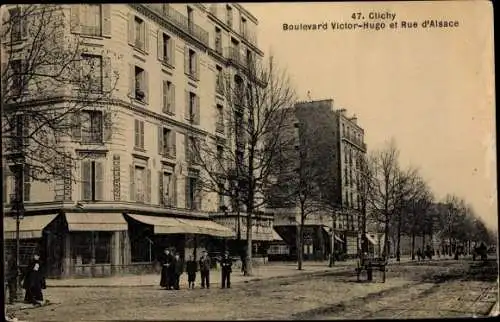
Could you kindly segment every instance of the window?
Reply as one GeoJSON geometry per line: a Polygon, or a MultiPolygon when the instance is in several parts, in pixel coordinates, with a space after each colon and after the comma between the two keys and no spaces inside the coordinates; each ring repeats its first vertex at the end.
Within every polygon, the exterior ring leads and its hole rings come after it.
{"type": "Polygon", "coordinates": [[[345,185],[348,186],[349,184],[348,170],[346,166],[344,169],[345,185]]]}
{"type": "Polygon", "coordinates": [[[219,184],[218,187],[219,192],[218,195],[218,209],[222,209],[220,208],[225,205],[225,200],[223,190],[224,192],[224,186],[223,184],[219,184]]]}
{"type": "Polygon", "coordinates": [[[241,170],[244,164],[244,155],[243,151],[239,150],[237,150],[236,153],[236,157],[237,167],[241,170]]]}
{"type": "Polygon", "coordinates": [[[223,172],[224,170],[224,147],[220,145],[217,145],[217,164],[218,172],[223,172]]]}
{"type": "Polygon", "coordinates": [[[354,202],[353,194],[351,191],[350,196],[350,205],[353,207],[357,206],[356,205],[354,202]]]}
{"type": "Polygon", "coordinates": [[[87,160],[82,160],[82,179],[83,183],[82,194],[82,200],[96,201],[97,200],[103,200],[103,189],[104,169],[103,165],[105,161],[87,160]]]}
{"type": "Polygon", "coordinates": [[[11,22],[11,37],[12,41],[20,41],[25,34],[26,32],[26,25],[24,21],[25,20],[23,16],[22,15],[21,8],[17,7],[15,8],[9,9],[10,18],[11,22]]]}
{"type": "Polygon", "coordinates": [[[175,53],[175,49],[173,45],[173,41],[171,37],[165,33],[161,33],[161,37],[160,52],[159,58],[165,63],[172,65],[173,65],[173,56],[175,53]]]}
{"type": "Polygon", "coordinates": [[[198,189],[198,178],[196,177],[191,176],[186,178],[186,208],[188,209],[199,210],[200,204],[198,189]]]}
{"type": "Polygon", "coordinates": [[[193,124],[199,125],[200,123],[200,117],[199,98],[196,94],[192,92],[186,91],[186,103],[185,118],[190,122],[193,124]]]}
{"type": "Polygon", "coordinates": [[[193,29],[194,21],[194,12],[192,8],[188,6],[187,7],[187,11],[188,23],[188,27],[191,31],[193,29]]]}
{"type": "Polygon", "coordinates": [[[163,81],[163,88],[162,95],[163,93],[162,101],[163,107],[162,109],[163,113],[170,114],[174,114],[175,108],[175,87],[173,83],[167,80],[163,81]]]}
{"type": "Polygon", "coordinates": [[[243,17],[241,18],[240,27],[240,32],[242,36],[243,34],[243,37],[246,37],[247,35],[247,22],[245,18],[243,17]]]}
{"type": "Polygon", "coordinates": [[[215,49],[217,53],[222,54],[222,36],[221,29],[217,27],[215,27],[215,49]]]}
{"type": "Polygon", "coordinates": [[[196,53],[192,50],[190,48],[189,53],[189,67],[188,72],[190,76],[195,77],[196,77],[196,59],[197,61],[196,53]]]}
{"type": "Polygon", "coordinates": [[[82,143],[103,143],[103,113],[100,111],[82,111],[80,115],[81,135],[82,143]]]}
{"type": "Polygon", "coordinates": [[[345,125],[346,124],[342,123],[342,136],[345,136],[346,134],[345,129],[345,125]]]}
{"type": "Polygon", "coordinates": [[[82,76],[82,85],[87,85],[86,89],[87,89],[91,92],[95,92],[100,93],[103,89],[103,72],[102,57],[95,55],[82,54],[82,64],[81,68],[82,76]]]}
{"type": "Polygon", "coordinates": [[[146,200],[146,170],[144,167],[135,165],[135,170],[135,201],[140,202],[145,202],[146,200]]]}
{"type": "Polygon", "coordinates": [[[107,232],[95,231],[93,232],[73,232],[71,235],[71,248],[72,260],[74,265],[99,264],[110,263],[111,243],[112,232],[107,232]]]}
{"type": "Polygon", "coordinates": [[[186,149],[186,161],[192,163],[196,163],[200,161],[199,159],[200,155],[199,156],[200,150],[200,143],[198,139],[194,137],[187,137],[186,135],[187,140],[186,149]]]}
{"type": "Polygon", "coordinates": [[[233,13],[232,9],[228,4],[226,7],[226,21],[228,26],[231,27],[232,27],[233,23],[233,13]]]}
{"type": "Polygon", "coordinates": [[[168,172],[162,172],[161,175],[161,179],[162,181],[160,187],[160,193],[161,195],[160,204],[166,206],[173,206],[174,204],[174,191],[172,188],[173,182],[172,177],[173,179],[173,174],[168,172]]]}
{"type": "Polygon", "coordinates": [[[223,95],[224,91],[223,76],[223,71],[221,66],[216,66],[216,92],[223,95]]]}
{"type": "Polygon", "coordinates": [[[24,86],[23,81],[24,77],[23,72],[23,61],[21,60],[13,60],[9,63],[11,64],[12,76],[12,95],[20,95],[22,91],[24,86]]]}
{"type": "Polygon", "coordinates": [[[135,120],[134,127],[135,136],[134,137],[134,146],[135,148],[144,149],[144,123],[143,121],[135,120]]]}
{"type": "Polygon", "coordinates": [[[134,43],[135,47],[136,47],[143,50],[145,49],[145,36],[146,38],[145,29],[145,25],[143,20],[138,17],[134,17],[134,24],[135,34],[134,43]]]}
{"type": "Polygon", "coordinates": [[[217,111],[216,130],[218,132],[224,132],[224,113],[223,106],[219,104],[218,103],[216,107],[217,111]]]}
{"type": "Polygon", "coordinates": [[[134,96],[137,100],[144,101],[145,101],[146,93],[146,78],[147,76],[145,70],[137,66],[135,66],[135,76],[134,80],[135,88],[135,96],[134,96]]]}
{"type": "Polygon", "coordinates": [[[176,153],[175,137],[175,133],[171,129],[160,127],[159,138],[159,152],[162,156],[169,157],[175,157],[176,153]]]}
{"type": "Polygon", "coordinates": [[[82,22],[81,29],[81,33],[86,35],[101,36],[101,5],[99,4],[81,4],[81,16],[82,22]]]}

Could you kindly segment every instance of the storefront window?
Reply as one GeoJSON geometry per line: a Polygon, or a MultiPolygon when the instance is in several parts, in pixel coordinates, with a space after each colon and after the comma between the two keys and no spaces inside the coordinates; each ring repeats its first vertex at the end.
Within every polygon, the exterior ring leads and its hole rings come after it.
{"type": "Polygon", "coordinates": [[[97,264],[110,263],[111,232],[74,232],[71,236],[71,253],[74,264],[78,265],[82,265],[95,263],[97,264]]]}

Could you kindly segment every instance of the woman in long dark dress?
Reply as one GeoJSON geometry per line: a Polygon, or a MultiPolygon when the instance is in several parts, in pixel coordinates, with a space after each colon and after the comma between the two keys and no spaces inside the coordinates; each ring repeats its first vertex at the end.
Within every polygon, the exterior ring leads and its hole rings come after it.
{"type": "Polygon", "coordinates": [[[167,289],[171,288],[172,281],[171,283],[172,278],[169,273],[171,268],[170,267],[173,263],[173,257],[169,250],[170,249],[165,249],[164,252],[164,256],[162,257],[161,264],[162,265],[161,272],[160,286],[167,289]]]}
{"type": "Polygon", "coordinates": [[[43,302],[43,295],[42,291],[45,287],[45,278],[42,269],[40,261],[39,255],[35,255],[33,260],[27,268],[26,273],[24,277],[23,283],[23,287],[25,290],[25,296],[24,301],[35,305],[41,305],[43,302]]]}

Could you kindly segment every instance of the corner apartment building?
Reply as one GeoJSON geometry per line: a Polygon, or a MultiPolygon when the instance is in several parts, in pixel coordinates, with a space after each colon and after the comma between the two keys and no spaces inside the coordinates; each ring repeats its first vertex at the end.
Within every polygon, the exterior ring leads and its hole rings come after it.
{"type": "MultiPolygon", "coordinates": [[[[109,75],[114,72],[119,75],[111,99],[97,102],[73,115],[75,127],[61,143],[79,161],[74,164],[60,163],[65,173],[71,173],[76,180],[57,178],[48,183],[32,181],[27,175],[24,179],[24,201],[25,215],[20,224],[21,243],[38,244],[50,275],[73,276],[105,275],[123,271],[132,272],[149,268],[164,247],[173,247],[183,255],[196,254],[203,248],[216,252],[215,246],[220,244],[219,238],[233,238],[235,229],[212,222],[210,215],[220,213],[220,207],[227,202],[224,197],[200,190],[198,183],[199,168],[194,161],[193,146],[198,138],[224,139],[224,109],[225,99],[220,90],[222,75],[236,73],[244,60],[263,55],[256,42],[257,18],[238,4],[194,4],[86,4],[61,6],[68,20],[65,35],[78,38],[86,59],[92,60],[97,67],[96,76],[102,80],[102,86],[109,86],[109,75]]],[[[15,220],[11,213],[10,197],[14,192],[13,177],[4,166],[5,238],[12,241],[15,237],[15,220]]],[[[56,97],[65,105],[70,94],[56,97]]]]}
{"type": "MultiPolygon", "coordinates": [[[[360,224],[359,219],[360,199],[357,193],[359,185],[357,173],[359,169],[358,157],[366,152],[366,145],[364,141],[364,130],[358,125],[356,116],[348,117],[345,109],[334,109],[333,99],[299,102],[294,106],[290,114],[299,128],[301,123],[313,128],[317,127],[322,130],[312,135],[318,135],[317,139],[307,140],[308,144],[322,144],[311,148],[327,149],[332,152],[324,154],[327,159],[322,162],[325,175],[334,177],[333,181],[338,183],[333,189],[330,197],[339,205],[339,209],[335,217],[325,211],[319,211],[308,215],[305,222],[304,241],[304,252],[305,258],[326,258],[330,252],[332,245],[332,225],[334,234],[334,249],[350,257],[357,256],[360,224]]],[[[295,247],[296,230],[300,220],[300,213],[297,206],[288,205],[284,207],[275,207],[269,210],[275,213],[275,228],[282,238],[289,243],[293,254],[295,247]]],[[[296,131],[296,144],[301,144],[300,131],[296,131]]]]}

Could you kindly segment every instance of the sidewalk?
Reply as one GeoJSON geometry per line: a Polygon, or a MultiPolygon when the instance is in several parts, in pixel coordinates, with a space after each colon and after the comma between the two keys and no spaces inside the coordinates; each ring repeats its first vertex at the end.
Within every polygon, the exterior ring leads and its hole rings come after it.
{"type": "MultiPolygon", "coordinates": [[[[253,276],[243,276],[239,269],[234,269],[231,278],[231,283],[239,283],[265,279],[284,277],[299,275],[306,275],[316,273],[323,273],[348,269],[354,270],[356,266],[356,260],[347,260],[349,261],[336,262],[333,268],[328,267],[328,261],[316,262],[305,262],[301,271],[297,270],[297,263],[293,262],[273,262],[263,265],[253,267],[253,276]]],[[[54,287],[144,287],[159,286],[160,274],[148,274],[146,275],[122,275],[110,277],[92,278],[47,279],[47,288],[54,287]]],[[[218,285],[221,280],[221,274],[219,270],[213,268],[210,275],[210,285],[218,285]]],[[[187,287],[187,274],[183,274],[181,278],[180,287],[187,287]]],[[[198,273],[195,285],[199,285],[200,278],[198,273]]]]}

